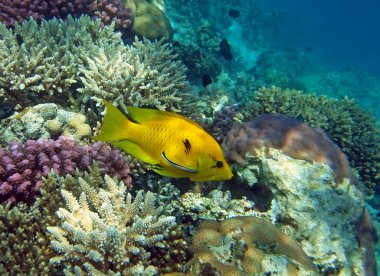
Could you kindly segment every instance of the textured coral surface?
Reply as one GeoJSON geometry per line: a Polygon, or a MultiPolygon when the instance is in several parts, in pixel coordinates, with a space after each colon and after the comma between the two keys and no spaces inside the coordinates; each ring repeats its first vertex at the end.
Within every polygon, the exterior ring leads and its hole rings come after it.
{"type": "Polygon", "coordinates": [[[0,203],[9,202],[14,203],[18,201],[32,202],[42,183],[42,177],[46,177],[51,170],[53,170],[60,175],[73,174],[78,170],[87,170],[96,160],[103,172],[114,176],[118,176],[128,185],[132,184],[129,175],[129,167],[125,158],[121,156],[119,151],[113,150],[107,145],[99,142],[89,146],[83,146],[76,144],[72,138],[62,136],[56,140],[51,139],[27,140],[24,144],[16,141],[12,142],[9,148],[0,148],[0,203]]]}

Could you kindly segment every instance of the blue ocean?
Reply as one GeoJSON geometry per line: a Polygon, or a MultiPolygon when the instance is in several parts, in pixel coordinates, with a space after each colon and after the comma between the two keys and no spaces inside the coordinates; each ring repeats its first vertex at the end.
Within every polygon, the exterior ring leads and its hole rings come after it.
{"type": "Polygon", "coordinates": [[[228,1],[192,0],[0,0],[0,275],[98,275],[169,276],[192,275],[212,276],[287,275],[354,275],[377,276],[380,270],[380,33],[379,4],[375,1],[326,1],[232,0],[228,1]]]}

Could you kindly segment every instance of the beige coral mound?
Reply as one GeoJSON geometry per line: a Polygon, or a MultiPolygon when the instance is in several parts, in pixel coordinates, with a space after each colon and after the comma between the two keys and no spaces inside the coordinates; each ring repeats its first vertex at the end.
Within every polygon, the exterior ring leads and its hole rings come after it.
{"type": "Polygon", "coordinates": [[[219,228],[215,231],[215,223],[211,224],[207,220],[204,225],[200,224],[199,229],[193,237],[192,242],[192,248],[195,254],[193,259],[186,265],[185,269],[190,272],[202,275],[211,269],[218,274],[225,275],[251,275],[266,272],[277,274],[285,275],[284,272],[291,276],[291,271],[295,271],[304,275],[312,275],[317,272],[313,263],[298,244],[288,236],[280,231],[271,223],[261,218],[248,216],[230,218],[218,223],[219,228]]]}
{"type": "Polygon", "coordinates": [[[126,187],[122,182],[117,183],[106,175],[105,180],[107,188],[96,191],[85,181],[80,178],[79,183],[83,191],[77,200],[70,191],[62,190],[62,195],[65,199],[67,207],[58,209],[57,214],[61,221],[61,226],[51,226],[47,228],[52,235],[51,246],[60,254],[50,261],[54,263],[65,263],[65,275],[73,273],[85,273],[93,275],[112,275],[118,272],[127,275],[137,275],[147,270],[154,270],[149,264],[150,253],[146,249],[147,247],[162,246],[161,242],[165,236],[165,232],[174,226],[174,217],[162,215],[162,207],[155,208],[155,195],[149,192],[144,197],[142,191],[138,192],[134,200],[130,194],[126,194],[126,187]]]}

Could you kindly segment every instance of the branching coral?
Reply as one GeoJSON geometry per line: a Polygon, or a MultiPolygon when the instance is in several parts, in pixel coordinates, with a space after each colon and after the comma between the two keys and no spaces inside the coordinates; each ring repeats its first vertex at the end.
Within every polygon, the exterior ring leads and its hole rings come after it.
{"type": "Polygon", "coordinates": [[[9,202],[14,203],[20,201],[31,203],[39,192],[42,182],[42,177],[46,177],[51,170],[53,170],[60,175],[75,174],[76,169],[82,170],[86,170],[91,166],[94,161],[97,161],[104,174],[109,174],[112,176],[117,176],[124,181],[125,185],[131,185],[131,180],[129,176],[129,169],[127,161],[117,150],[113,150],[107,145],[99,142],[89,146],[82,146],[75,144],[73,138],[61,137],[56,140],[49,139],[47,140],[27,140],[24,144],[16,141],[12,142],[9,149],[4,148],[0,148],[0,203],[9,202]]]}
{"type": "Polygon", "coordinates": [[[301,273],[312,272],[316,272],[315,266],[302,249],[294,240],[279,230],[271,223],[256,217],[235,217],[223,221],[219,223],[215,221],[206,221],[200,224],[192,240],[192,248],[195,254],[194,258],[186,265],[186,269],[191,272],[203,275],[212,270],[223,275],[251,275],[266,272],[284,275],[295,275],[301,273]],[[270,268],[266,266],[271,263],[270,268]]]}
{"type": "Polygon", "coordinates": [[[0,251],[2,254],[0,257],[0,275],[62,275],[62,266],[53,265],[49,260],[58,254],[51,248],[46,227],[49,225],[59,225],[59,220],[56,215],[56,212],[60,206],[64,207],[64,200],[61,195],[56,191],[62,189],[69,190],[74,196],[79,196],[81,192],[81,188],[78,184],[77,178],[81,178],[90,183],[93,189],[98,189],[104,187],[103,177],[102,179],[103,171],[95,164],[84,172],[78,171],[73,175],[67,175],[64,177],[60,177],[54,172],[49,173],[48,177],[42,179],[43,183],[40,190],[40,194],[32,205],[27,205],[23,203],[19,203],[12,208],[9,204],[5,206],[0,204],[0,251]]]}
{"type": "Polygon", "coordinates": [[[162,40],[155,43],[144,39],[143,43],[136,39],[131,47],[128,45],[126,49],[115,54],[111,55],[105,51],[101,53],[93,58],[87,58],[87,64],[80,71],[85,75],[81,79],[86,87],[78,89],[81,93],[107,99],[125,108],[126,105],[144,106],[153,107],[163,110],[179,111],[183,109],[184,112],[190,103],[186,103],[185,99],[190,98],[189,85],[186,81],[186,69],[176,57],[169,45],[162,40]]]}
{"type": "Polygon", "coordinates": [[[69,17],[66,22],[59,20],[42,21],[40,27],[35,20],[26,21],[22,25],[16,24],[14,29],[7,29],[4,24],[0,24],[0,100],[6,105],[15,108],[21,108],[32,104],[44,102],[53,102],[65,105],[80,105],[72,98],[73,84],[78,84],[78,66],[84,63],[87,56],[96,56],[101,49],[112,55],[122,47],[122,41],[119,34],[113,32],[115,26],[108,26],[101,28],[101,20],[93,21],[88,17],[83,17],[76,19],[69,17]]]}
{"type": "Polygon", "coordinates": [[[242,108],[241,112],[244,116],[246,120],[264,113],[280,113],[289,115],[295,117],[302,117],[307,125],[316,128],[322,128],[328,136],[347,156],[352,168],[358,171],[360,178],[365,184],[369,193],[376,191],[380,191],[380,157],[378,153],[380,150],[380,142],[379,129],[375,117],[358,106],[354,101],[347,98],[340,100],[327,98],[323,96],[318,97],[313,94],[306,94],[299,91],[272,87],[270,88],[261,88],[257,91],[253,100],[242,108]]]}
{"type": "Polygon", "coordinates": [[[64,190],[60,191],[66,202],[67,209],[61,208],[56,212],[62,223],[61,227],[51,226],[46,229],[53,235],[52,246],[60,255],[50,260],[54,263],[65,264],[65,274],[76,273],[104,274],[117,273],[136,275],[149,268],[149,262],[150,254],[146,248],[155,246],[160,247],[167,231],[174,226],[175,217],[162,215],[162,207],[155,207],[155,195],[149,192],[144,196],[142,192],[138,192],[134,200],[130,194],[126,194],[126,187],[123,182],[117,183],[108,176],[104,177],[106,188],[96,191],[83,179],[79,177],[78,181],[83,191],[78,200],[68,191],[64,190]]]}

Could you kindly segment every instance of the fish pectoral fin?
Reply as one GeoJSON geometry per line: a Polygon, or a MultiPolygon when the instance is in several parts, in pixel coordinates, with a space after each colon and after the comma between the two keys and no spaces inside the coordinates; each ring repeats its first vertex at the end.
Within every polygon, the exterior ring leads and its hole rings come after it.
{"type": "Polygon", "coordinates": [[[167,155],[166,157],[164,150],[161,154],[161,155],[164,159],[167,162],[173,167],[174,167],[185,172],[194,173],[196,173],[199,172],[195,169],[178,164],[174,162],[167,158],[167,155]]]}
{"type": "Polygon", "coordinates": [[[140,146],[133,142],[129,140],[122,140],[120,141],[115,141],[111,142],[111,144],[125,151],[140,160],[149,164],[153,165],[157,163],[157,160],[155,160],[140,147],[140,146]]]}

